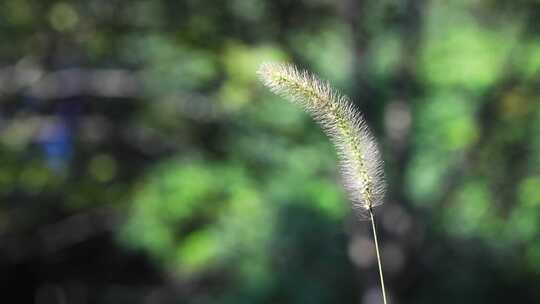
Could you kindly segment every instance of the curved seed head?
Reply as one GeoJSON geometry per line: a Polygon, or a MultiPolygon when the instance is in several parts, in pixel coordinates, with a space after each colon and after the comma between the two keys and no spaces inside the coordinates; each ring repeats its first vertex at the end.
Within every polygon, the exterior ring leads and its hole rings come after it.
{"type": "Polygon", "coordinates": [[[366,210],[378,205],[382,204],[385,190],[385,183],[383,169],[383,164],[378,147],[361,114],[355,107],[347,96],[342,95],[330,87],[329,83],[321,80],[305,71],[301,71],[289,64],[264,63],[258,70],[258,75],[263,84],[273,92],[299,105],[312,116],[321,126],[335,146],[340,160],[341,172],[346,190],[355,207],[366,210]]]}

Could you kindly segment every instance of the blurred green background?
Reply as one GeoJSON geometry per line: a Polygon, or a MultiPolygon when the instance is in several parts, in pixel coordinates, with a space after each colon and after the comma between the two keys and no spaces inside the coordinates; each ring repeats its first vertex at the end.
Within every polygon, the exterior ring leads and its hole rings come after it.
{"type": "Polygon", "coordinates": [[[262,61],[289,61],[315,72],[354,99],[377,136],[383,152],[389,187],[386,203],[377,210],[390,303],[540,303],[540,5],[539,1],[311,0],[241,0],[219,1],[185,0],[91,0],[67,1],[1,0],[0,5],[0,280],[3,287],[2,302],[31,303],[175,303],[198,304],[229,303],[381,303],[369,223],[353,214],[340,185],[335,152],[316,124],[298,108],[268,93],[256,80],[255,70],[262,61]]]}

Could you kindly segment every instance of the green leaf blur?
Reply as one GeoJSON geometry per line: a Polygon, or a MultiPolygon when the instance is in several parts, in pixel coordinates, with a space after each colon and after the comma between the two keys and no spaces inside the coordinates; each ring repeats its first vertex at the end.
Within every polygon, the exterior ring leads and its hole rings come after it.
{"type": "Polygon", "coordinates": [[[290,61],[315,73],[352,98],[365,117],[382,149],[389,189],[384,206],[377,208],[390,303],[539,303],[540,262],[540,4],[536,1],[479,1],[235,0],[231,1],[169,0],[78,0],[58,1],[0,0],[0,203],[0,277],[7,290],[0,302],[15,297],[21,303],[177,303],[195,304],[240,303],[380,303],[373,247],[369,241],[369,223],[350,207],[340,183],[335,151],[316,124],[298,108],[267,92],[257,81],[255,70],[265,61],[290,61]]]}

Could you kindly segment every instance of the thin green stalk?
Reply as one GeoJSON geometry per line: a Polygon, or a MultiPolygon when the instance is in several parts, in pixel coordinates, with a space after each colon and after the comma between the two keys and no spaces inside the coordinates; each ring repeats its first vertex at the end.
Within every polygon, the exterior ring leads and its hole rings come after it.
{"type": "Polygon", "coordinates": [[[371,220],[373,235],[375,246],[377,259],[380,278],[380,282],[383,300],[383,304],[387,304],[387,303],[384,280],[380,252],[378,243],[378,239],[377,235],[375,222],[374,215],[372,208],[369,208],[369,212],[371,220]]]}

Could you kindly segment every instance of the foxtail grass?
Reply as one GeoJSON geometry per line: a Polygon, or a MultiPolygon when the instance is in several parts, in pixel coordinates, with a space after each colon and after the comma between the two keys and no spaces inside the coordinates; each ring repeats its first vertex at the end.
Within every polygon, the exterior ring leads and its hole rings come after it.
{"type": "Polygon", "coordinates": [[[347,96],[341,94],[332,88],[328,82],[322,80],[306,71],[301,71],[291,64],[264,63],[258,70],[258,75],[263,84],[276,94],[283,97],[300,106],[314,118],[319,124],[335,146],[340,162],[341,173],[345,189],[355,208],[368,215],[371,222],[379,272],[381,289],[384,304],[387,303],[381,259],[377,235],[373,208],[383,203],[383,198],[385,190],[385,183],[383,171],[383,164],[377,144],[362,115],[347,96]]]}

